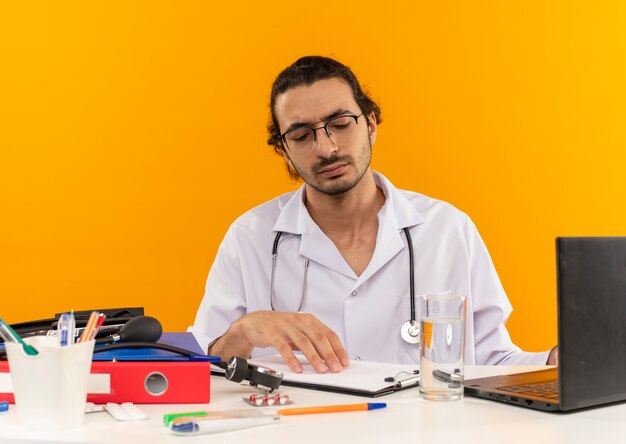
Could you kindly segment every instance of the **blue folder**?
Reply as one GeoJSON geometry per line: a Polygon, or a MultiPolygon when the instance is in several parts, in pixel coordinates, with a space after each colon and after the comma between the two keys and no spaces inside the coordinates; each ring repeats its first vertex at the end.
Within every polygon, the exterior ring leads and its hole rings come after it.
{"type": "MultiPolygon", "coordinates": [[[[222,359],[218,357],[206,355],[200,347],[192,333],[186,332],[172,332],[168,333],[163,333],[158,343],[169,345],[184,349],[194,353],[193,357],[186,356],[164,350],[148,348],[119,349],[100,352],[95,352],[93,356],[93,361],[111,361],[115,360],[120,361],[201,361],[218,362],[222,359]]],[[[96,345],[96,350],[100,346],[96,345]]]]}

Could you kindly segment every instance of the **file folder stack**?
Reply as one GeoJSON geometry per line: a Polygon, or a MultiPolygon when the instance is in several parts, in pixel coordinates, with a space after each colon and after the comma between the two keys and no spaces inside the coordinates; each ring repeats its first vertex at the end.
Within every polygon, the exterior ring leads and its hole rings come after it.
{"type": "MultiPolygon", "coordinates": [[[[94,354],[88,385],[87,402],[102,403],[112,402],[116,403],[131,402],[139,404],[202,403],[210,403],[210,390],[211,360],[217,360],[207,356],[207,361],[190,360],[182,356],[160,350],[146,348],[118,350],[94,354]]],[[[164,333],[160,342],[203,354],[191,333],[164,333]]],[[[0,399],[14,402],[12,385],[7,361],[0,361],[0,399]]]]}

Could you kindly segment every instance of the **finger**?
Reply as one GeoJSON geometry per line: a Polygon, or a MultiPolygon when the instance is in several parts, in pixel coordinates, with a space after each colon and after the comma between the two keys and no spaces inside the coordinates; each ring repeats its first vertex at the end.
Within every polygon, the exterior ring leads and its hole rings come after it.
{"type": "Polygon", "coordinates": [[[324,336],[313,340],[314,346],[321,357],[326,363],[332,372],[340,372],[342,368],[349,366],[349,357],[336,333],[314,316],[310,315],[306,315],[306,321],[317,333],[313,333],[324,336]]]}
{"type": "Polygon", "coordinates": [[[329,369],[324,360],[317,351],[317,347],[321,345],[315,343],[315,341],[325,341],[321,334],[316,334],[312,327],[306,326],[305,331],[301,330],[302,325],[299,325],[295,328],[286,328],[285,331],[292,348],[299,350],[306,358],[313,367],[317,373],[327,373],[329,369]]]}
{"type": "Polygon", "coordinates": [[[300,351],[318,373],[326,373],[329,369],[327,364],[318,351],[332,350],[326,337],[300,314],[296,317],[292,318],[292,322],[286,323],[283,330],[292,348],[300,351]]]}
{"type": "MultiPolygon", "coordinates": [[[[339,358],[329,340],[328,335],[316,326],[306,322],[300,322],[295,330],[286,330],[289,339],[305,356],[318,373],[325,373],[329,371],[338,372],[343,368],[339,358]]],[[[336,337],[336,341],[341,349],[343,349],[337,337],[328,329],[331,335],[336,337]]]]}
{"type": "MultiPolygon", "coordinates": [[[[323,333],[325,334],[334,353],[334,355],[338,358],[338,362],[344,367],[346,367],[349,365],[350,361],[349,357],[341,341],[336,333],[325,325],[321,323],[323,333]]],[[[337,369],[338,372],[340,369],[337,369]]]]}
{"type": "Polygon", "coordinates": [[[285,362],[294,373],[302,373],[302,366],[292,350],[291,344],[285,338],[286,336],[284,332],[285,327],[288,323],[281,319],[282,313],[266,312],[259,311],[248,315],[240,319],[239,323],[241,326],[242,334],[252,346],[261,348],[272,347],[279,353],[285,362]]]}
{"type": "Polygon", "coordinates": [[[282,338],[276,342],[274,346],[285,362],[294,373],[302,373],[303,369],[301,363],[295,355],[293,351],[292,345],[286,340],[282,338]]]}

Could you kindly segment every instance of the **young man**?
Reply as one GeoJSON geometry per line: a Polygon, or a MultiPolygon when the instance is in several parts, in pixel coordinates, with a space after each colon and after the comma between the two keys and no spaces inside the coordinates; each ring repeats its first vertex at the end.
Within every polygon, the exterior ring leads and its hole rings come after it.
{"type": "Polygon", "coordinates": [[[318,372],[339,372],[351,359],[403,363],[419,362],[419,335],[408,335],[406,321],[419,319],[418,294],[462,294],[467,296],[466,342],[465,359],[468,364],[545,364],[549,353],[526,353],[513,344],[504,324],[512,310],[482,239],[469,217],[448,204],[416,193],[396,189],[386,178],[369,167],[380,120],[380,109],[363,91],[352,71],[332,58],[303,57],[279,74],[272,88],[269,144],[284,157],[291,176],[301,178],[305,184],[297,191],[283,195],[245,213],[232,224],[221,245],[207,281],[206,292],[191,330],[207,352],[225,359],[278,352],[295,373],[303,370],[293,351],[300,351],[318,372]]]}

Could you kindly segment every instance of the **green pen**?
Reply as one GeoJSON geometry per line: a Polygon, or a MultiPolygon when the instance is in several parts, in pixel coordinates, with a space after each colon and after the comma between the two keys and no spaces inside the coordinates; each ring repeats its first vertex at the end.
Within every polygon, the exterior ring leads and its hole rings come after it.
{"type": "Polygon", "coordinates": [[[21,344],[25,353],[29,355],[37,355],[39,352],[32,346],[28,344],[14,331],[10,325],[5,322],[0,317],[0,334],[5,342],[16,342],[21,344]]]}

